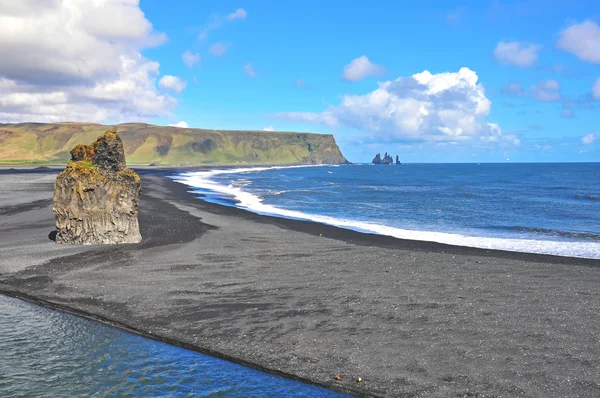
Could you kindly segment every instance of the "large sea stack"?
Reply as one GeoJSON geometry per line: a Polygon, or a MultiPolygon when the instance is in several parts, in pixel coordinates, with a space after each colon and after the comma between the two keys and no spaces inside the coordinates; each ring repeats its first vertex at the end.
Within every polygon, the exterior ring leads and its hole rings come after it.
{"type": "MultiPolygon", "coordinates": [[[[392,156],[386,152],[383,159],[381,158],[381,154],[378,152],[372,162],[372,164],[394,164],[394,161],[392,156]]],[[[397,157],[397,163],[398,161],[398,155],[397,157]]]]}
{"type": "Polygon", "coordinates": [[[56,243],[75,244],[106,244],[137,243],[141,241],[138,220],[138,208],[141,191],[140,178],[134,171],[125,167],[125,156],[122,140],[115,131],[108,131],[90,145],[77,145],[70,151],[71,157],[66,169],[58,175],[54,188],[53,211],[55,215],[57,232],[56,243]]]}

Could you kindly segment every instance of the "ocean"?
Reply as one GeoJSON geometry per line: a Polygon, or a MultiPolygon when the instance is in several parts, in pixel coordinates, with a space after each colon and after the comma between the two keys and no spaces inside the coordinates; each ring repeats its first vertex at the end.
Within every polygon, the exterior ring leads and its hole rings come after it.
{"type": "Polygon", "coordinates": [[[509,162],[500,164],[436,164],[305,166],[240,168],[180,173],[171,177],[187,185],[204,200],[229,206],[234,206],[265,215],[313,221],[358,231],[402,238],[489,249],[590,258],[600,258],[600,163],[514,164],[509,162]]]}
{"type": "Polygon", "coordinates": [[[38,306],[13,298],[0,295],[0,397],[80,397],[84,396],[109,397],[288,397],[348,397],[348,395],[266,373],[206,355],[128,333],[124,331],[72,315],[38,306]]]}

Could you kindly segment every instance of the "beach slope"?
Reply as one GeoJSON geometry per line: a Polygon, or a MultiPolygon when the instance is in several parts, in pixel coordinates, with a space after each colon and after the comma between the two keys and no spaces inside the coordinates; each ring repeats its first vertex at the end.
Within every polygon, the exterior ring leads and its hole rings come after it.
{"type": "Polygon", "coordinates": [[[141,244],[105,247],[56,245],[53,241],[52,185],[57,172],[0,171],[0,292],[70,310],[150,336],[274,372],[359,395],[439,397],[486,396],[534,397],[563,396],[600,397],[600,261],[473,249],[369,235],[314,223],[259,216],[241,210],[203,202],[187,192],[187,188],[164,177],[165,172],[140,170],[143,186],[140,214],[141,244]]]}

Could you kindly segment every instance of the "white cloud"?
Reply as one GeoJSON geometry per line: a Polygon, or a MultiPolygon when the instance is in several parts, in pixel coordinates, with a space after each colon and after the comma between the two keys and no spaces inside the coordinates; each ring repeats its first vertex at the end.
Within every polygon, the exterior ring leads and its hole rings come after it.
{"type": "Polygon", "coordinates": [[[258,77],[258,75],[254,70],[251,63],[249,63],[245,65],[243,69],[246,76],[251,77],[258,77]]]}
{"type": "Polygon", "coordinates": [[[266,127],[262,130],[265,131],[275,131],[275,130],[273,126],[269,126],[267,127],[266,127]]]}
{"type": "Polygon", "coordinates": [[[218,57],[222,56],[226,53],[227,49],[230,46],[227,44],[218,42],[210,46],[208,51],[213,55],[218,57]]]}
{"type": "Polygon", "coordinates": [[[201,41],[207,38],[210,32],[221,27],[226,23],[236,20],[241,20],[246,18],[247,12],[243,9],[237,9],[237,10],[225,16],[220,14],[212,14],[208,22],[199,34],[198,33],[197,39],[201,41]]]}
{"type": "Polygon", "coordinates": [[[159,64],[140,55],[143,49],[163,43],[167,39],[164,34],[155,32],[139,7],[137,0],[115,0],[93,1],[79,0],[17,1],[0,0],[0,93],[0,121],[54,121],[75,120],[101,122],[126,120],[130,118],[142,119],[168,115],[176,104],[175,99],[156,90],[156,78],[159,72],[159,64]]]}
{"type": "Polygon", "coordinates": [[[176,76],[168,75],[164,75],[159,81],[159,86],[164,89],[173,91],[179,93],[183,91],[188,83],[176,76]]]}
{"type": "Polygon", "coordinates": [[[588,145],[592,144],[597,140],[600,138],[600,134],[596,133],[591,133],[587,135],[583,137],[582,136],[581,142],[586,145],[588,145]]]}
{"type": "Polygon", "coordinates": [[[561,97],[560,92],[560,87],[559,83],[555,80],[548,80],[542,81],[536,84],[531,87],[531,94],[533,98],[539,101],[546,102],[551,102],[560,100],[561,97]]]}
{"type": "Polygon", "coordinates": [[[524,87],[520,84],[515,82],[511,82],[501,89],[503,90],[502,91],[508,94],[515,96],[521,96],[525,95],[524,87]]]}
{"type": "Polygon", "coordinates": [[[564,108],[561,112],[561,117],[569,118],[574,116],[574,114],[573,110],[568,108],[564,108]]]}
{"type": "Polygon", "coordinates": [[[600,28],[595,21],[587,20],[581,23],[573,25],[565,29],[560,33],[560,37],[556,44],[558,48],[577,56],[580,60],[592,63],[600,63],[600,28]]]}
{"type": "Polygon", "coordinates": [[[504,42],[500,41],[497,45],[494,51],[494,56],[499,63],[522,67],[529,67],[535,64],[538,59],[538,52],[543,48],[539,45],[521,43],[516,41],[510,42],[504,42]]]}
{"type": "Polygon", "coordinates": [[[371,63],[369,59],[364,55],[363,56],[353,59],[349,64],[344,67],[344,71],[342,75],[343,79],[354,82],[362,80],[368,77],[381,75],[385,73],[385,67],[371,63]]]}
{"type": "Polygon", "coordinates": [[[182,54],[182,58],[184,62],[190,69],[194,67],[194,65],[200,62],[201,58],[200,54],[191,52],[189,49],[182,54]]]}
{"type": "Polygon", "coordinates": [[[600,78],[597,78],[594,83],[592,89],[592,94],[594,99],[599,100],[600,100],[600,78]]]}
{"type": "Polygon", "coordinates": [[[295,83],[297,88],[302,88],[305,86],[305,82],[304,79],[300,78],[302,79],[297,79],[295,83]]]}
{"type": "Polygon", "coordinates": [[[183,128],[188,128],[188,126],[187,122],[183,121],[181,121],[175,124],[170,124],[167,126],[183,128]]]}
{"type": "Polygon", "coordinates": [[[518,146],[520,142],[516,136],[504,134],[497,124],[485,122],[485,117],[490,113],[491,103],[486,97],[483,86],[477,83],[478,78],[475,72],[467,68],[461,68],[458,72],[433,74],[428,71],[380,83],[377,89],[364,95],[344,95],[340,105],[330,107],[321,113],[299,112],[290,112],[275,114],[276,118],[297,122],[302,122],[325,125],[333,128],[344,126],[368,132],[372,137],[387,140],[449,142],[479,139],[483,143],[507,143],[518,146]]]}
{"type": "Polygon", "coordinates": [[[243,9],[239,8],[241,9],[238,9],[234,12],[228,15],[227,18],[230,21],[238,19],[245,19],[247,15],[247,12],[243,9]]]}

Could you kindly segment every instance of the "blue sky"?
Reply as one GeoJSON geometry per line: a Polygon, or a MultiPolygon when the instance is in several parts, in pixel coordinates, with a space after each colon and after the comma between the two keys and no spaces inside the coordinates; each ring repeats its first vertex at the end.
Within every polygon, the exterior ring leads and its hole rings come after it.
{"type": "MultiPolygon", "coordinates": [[[[107,54],[98,64],[121,52],[131,60],[104,83],[100,66],[84,74],[80,68],[72,75],[95,85],[93,92],[56,86],[51,93],[55,102],[59,92],[65,93],[65,106],[54,114],[30,107],[18,115],[0,101],[0,116],[4,121],[84,119],[108,123],[138,120],[159,124],[186,123],[189,127],[333,133],[344,154],[353,162],[369,162],[378,151],[398,154],[406,162],[474,162],[523,161],[600,161],[600,18],[600,3],[594,0],[552,1],[381,1],[359,2],[335,1],[213,1],[106,0],[105,10],[90,10],[93,19],[105,19],[113,31],[104,31],[91,19],[83,21],[81,41],[94,40],[107,54]],[[87,99],[72,106],[73,111],[64,110],[73,98],[87,99]],[[111,103],[109,94],[119,98],[111,103]]],[[[0,62],[0,77],[19,86],[20,100],[47,71],[35,70],[27,77],[0,62]]],[[[66,7],[60,0],[52,0],[57,12],[66,7]]],[[[73,13],[61,13],[68,20],[73,13]]],[[[88,61],[96,55],[86,52],[88,61]]],[[[83,10],[89,2],[76,6],[83,10]]],[[[32,60],[20,59],[21,65],[32,60]]]]}

